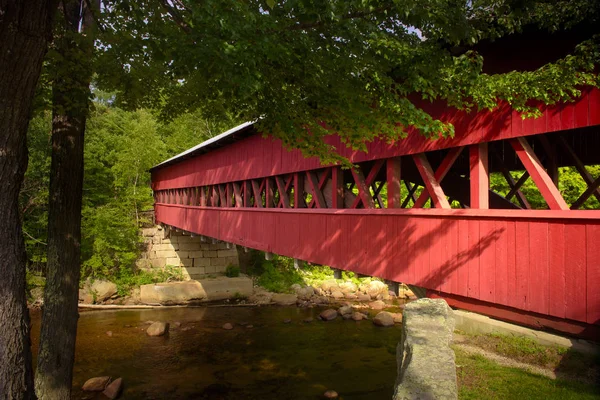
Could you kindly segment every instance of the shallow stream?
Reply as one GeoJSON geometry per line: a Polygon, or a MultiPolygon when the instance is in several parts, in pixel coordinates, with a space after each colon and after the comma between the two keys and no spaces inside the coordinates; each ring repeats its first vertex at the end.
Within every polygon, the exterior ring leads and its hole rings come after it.
{"type": "MultiPolygon", "coordinates": [[[[396,375],[395,349],[400,336],[400,326],[385,328],[376,327],[370,320],[357,321],[337,319],[329,322],[318,321],[319,309],[304,309],[292,307],[209,307],[205,308],[174,308],[162,309],[82,312],[78,327],[76,358],[74,370],[74,399],[90,399],[95,397],[80,391],[82,384],[90,377],[107,375],[124,379],[123,399],[319,399],[328,388],[337,391],[342,399],[391,399],[396,375]],[[169,333],[166,337],[150,337],[146,335],[147,321],[163,321],[172,323],[169,333]],[[234,330],[225,330],[221,327],[228,322],[234,325],[234,330]],[[308,318],[314,318],[313,322],[303,322],[308,318]],[[176,328],[175,322],[182,324],[176,328]]],[[[37,352],[40,314],[33,314],[33,353],[37,352]]]]}

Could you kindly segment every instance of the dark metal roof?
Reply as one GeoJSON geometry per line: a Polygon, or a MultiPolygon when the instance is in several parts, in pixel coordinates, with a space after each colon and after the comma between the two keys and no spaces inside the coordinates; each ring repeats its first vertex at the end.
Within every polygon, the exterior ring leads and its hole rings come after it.
{"type": "Polygon", "coordinates": [[[246,122],[201,143],[155,166],[150,169],[151,172],[162,168],[171,165],[181,162],[197,155],[206,153],[213,150],[224,146],[251,135],[255,133],[254,122],[246,122]]]}

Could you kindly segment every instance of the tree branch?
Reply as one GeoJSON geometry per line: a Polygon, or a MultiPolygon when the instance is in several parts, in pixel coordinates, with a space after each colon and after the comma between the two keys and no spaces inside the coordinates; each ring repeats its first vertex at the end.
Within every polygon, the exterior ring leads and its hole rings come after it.
{"type": "Polygon", "coordinates": [[[163,7],[172,17],[175,23],[187,34],[192,34],[192,29],[183,18],[178,9],[170,4],[169,0],[160,0],[160,2],[163,7]]]}

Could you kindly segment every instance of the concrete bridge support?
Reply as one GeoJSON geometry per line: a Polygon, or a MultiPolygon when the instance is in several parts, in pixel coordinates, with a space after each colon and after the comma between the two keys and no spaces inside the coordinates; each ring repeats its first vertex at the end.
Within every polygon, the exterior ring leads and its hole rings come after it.
{"type": "Polygon", "coordinates": [[[184,231],[171,229],[160,225],[152,228],[145,228],[142,232],[144,237],[146,248],[137,264],[141,268],[163,268],[167,266],[182,267],[186,279],[199,279],[212,274],[223,274],[229,265],[239,266],[239,257],[235,245],[214,239],[207,241],[205,237],[191,234],[184,231]]]}

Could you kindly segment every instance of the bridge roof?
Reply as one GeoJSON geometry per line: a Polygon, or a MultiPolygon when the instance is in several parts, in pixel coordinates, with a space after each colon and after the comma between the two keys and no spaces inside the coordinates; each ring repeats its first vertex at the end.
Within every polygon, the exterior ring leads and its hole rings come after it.
{"type": "Polygon", "coordinates": [[[182,161],[200,154],[206,153],[210,151],[224,146],[244,137],[246,137],[253,133],[254,122],[246,122],[224,132],[201,143],[175,156],[152,167],[149,171],[153,171],[182,161]]]}

